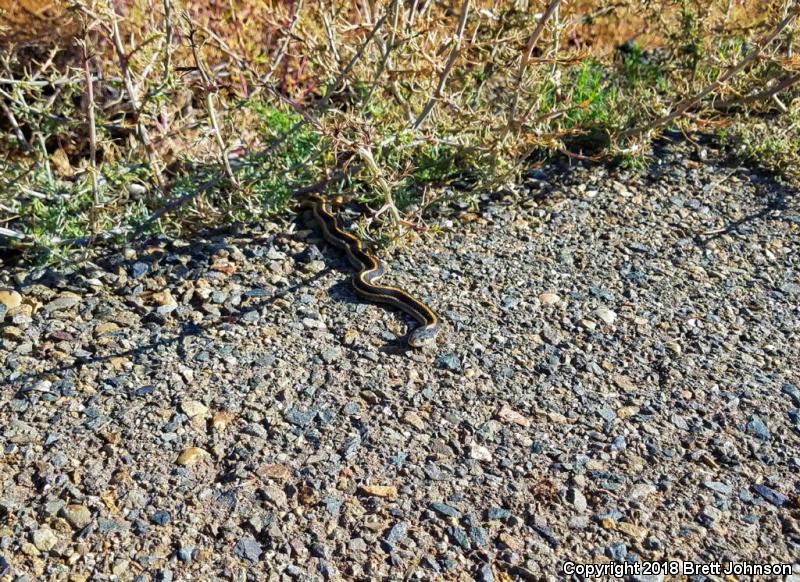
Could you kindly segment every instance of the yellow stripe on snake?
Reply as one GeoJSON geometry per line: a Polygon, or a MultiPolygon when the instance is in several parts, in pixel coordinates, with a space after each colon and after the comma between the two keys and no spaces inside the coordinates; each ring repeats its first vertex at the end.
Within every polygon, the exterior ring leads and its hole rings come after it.
{"type": "Polygon", "coordinates": [[[323,236],[328,243],[344,251],[352,265],[359,271],[351,280],[355,293],[366,300],[393,306],[405,312],[420,324],[408,337],[407,342],[410,347],[419,348],[434,342],[442,327],[442,322],[435,312],[423,302],[400,288],[377,284],[378,280],[387,272],[382,262],[376,257],[365,250],[360,239],[340,227],[331,202],[328,198],[318,195],[311,195],[304,200],[303,205],[310,207],[314,218],[321,228],[323,236]]]}

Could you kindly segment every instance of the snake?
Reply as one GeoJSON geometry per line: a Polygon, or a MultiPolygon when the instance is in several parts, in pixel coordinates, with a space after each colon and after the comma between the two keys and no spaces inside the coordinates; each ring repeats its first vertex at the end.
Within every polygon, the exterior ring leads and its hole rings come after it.
{"type": "Polygon", "coordinates": [[[352,265],[359,272],[351,278],[352,289],[360,297],[369,301],[394,307],[408,314],[419,324],[407,337],[407,344],[413,348],[420,348],[434,343],[443,326],[442,320],[429,306],[401,288],[377,283],[386,274],[386,268],[380,259],[365,249],[361,239],[341,228],[330,199],[323,195],[310,195],[305,198],[301,205],[310,208],[314,219],[318,224],[325,240],[331,245],[343,251],[352,265]]]}

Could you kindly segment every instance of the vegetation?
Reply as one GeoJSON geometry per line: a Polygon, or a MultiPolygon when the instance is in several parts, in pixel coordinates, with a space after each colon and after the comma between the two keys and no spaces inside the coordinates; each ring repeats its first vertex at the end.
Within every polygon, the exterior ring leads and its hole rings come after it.
{"type": "Polygon", "coordinates": [[[0,246],[50,251],[164,231],[177,232],[235,221],[250,221],[281,210],[301,193],[320,189],[365,201],[375,210],[364,227],[380,216],[384,224],[424,230],[426,214],[444,199],[509,182],[536,156],[561,155],[576,159],[612,159],[640,168],[659,133],[667,128],[712,134],[734,154],[792,176],[800,165],[800,61],[793,51],[800,7],[795,0],[665,0],[602,0],[486,2],[482,0],[385,2],[352,1],[244,0],[224,4],[167,0],[73,0],[37,9],[35,0],[0,2],[0,246]],[[48,22],[60,22],[55,34],[48,22]]]}

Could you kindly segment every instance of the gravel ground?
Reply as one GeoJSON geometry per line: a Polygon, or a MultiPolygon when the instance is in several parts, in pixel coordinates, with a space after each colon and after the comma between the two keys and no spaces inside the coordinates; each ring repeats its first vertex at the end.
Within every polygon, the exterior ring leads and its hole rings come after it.
{"type": "Polygon", "coordinates": [[[647,171],[636,173],[596,166],[545,166],[509,192],[483,196],[475,207],[454,208],[438,220],[443,233],[391,256],[389,278],[426,298],[448,321],[442,340],[433,350],[405,350],[406,316],[356,299],[347,286],[350,270],[340,252],[325,246],[303,221],[127,250],[71,272],[4,272],[0,304],[0,580],[428,580],[563,580],[562,563],[665,560],[787,562],[800,574],[800,333],[800,210],[793,190],[751,169],[728,167],[683,146],[672,146],[647,171]]]}

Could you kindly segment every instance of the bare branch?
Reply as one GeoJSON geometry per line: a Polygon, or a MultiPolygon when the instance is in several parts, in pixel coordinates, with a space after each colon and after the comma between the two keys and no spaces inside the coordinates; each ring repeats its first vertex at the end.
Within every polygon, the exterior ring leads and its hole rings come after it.
{"type": "Polygon", "coordinates": [[[743,70],[762,55],[765,48],[775,40],[797,17],[800,12],[800,5],[797,5],[793,11],[789,14],[769,33],[762,38],[751,53],[744,58],[740,62],[723,73],[713,82],[709,84],[696,94],[679,102],[671,113],[658,118],[645,125],[630,129],[621,133],[618,137],[623,138],[634,137],[653,130],[667,124],[675,119],[683,116],[694,106],[737,74],[743,70]]]}
{"type": "Polygon", "coordinates": [[[146,153],[157,187],[162,193],[166,192],[166,187],[159,164],[146,127],[141,119],[141,105],[136,85],[133,79],[133,75],[130,69],[127,55],[122,41],[117,14],[113,0],[107,0],[111,24],[110,29],[113,43],[123,77],[127,93],[132,105],[136,119],[137,133],[146,153]]]}
{"type": "Polygon", "coordinates": [[[415,131],[420,128],[432,111],[438,99],[442,96],[447,79],[454,65],[462,46],[463,37],[469,11],[470,0],[464,0],[462,5],[460,17],[455,39],[449,55],[448,60],[442,72],[435,92],[429,99],[423,110],[417,118],[412,127],[415,131]]]}
{"type": "Polygon", "coordinates": [[[716,109],[724,111],[731,109],[735,107],[745,105],[775,97],[779,93],[788,89],[793,85],[800,82],[800,72],[784,76],[783,80],[764,90],[751,95],[730,100],[715,104],[716,109]]]}
{"type": "Polygon", "coordinates": [[[516,79],[514,96],[508,116],[508,122],[503,136],[500,141],[504,141],[509,132],[516,126],[516,115],[525,74],[528,65],[534,49],[540,38],[547,22],[555,12],[560,4],[561,0],[552,0],[538,21],[537,25],[530,36],[524,53],[522,56],[516,79]]]}

